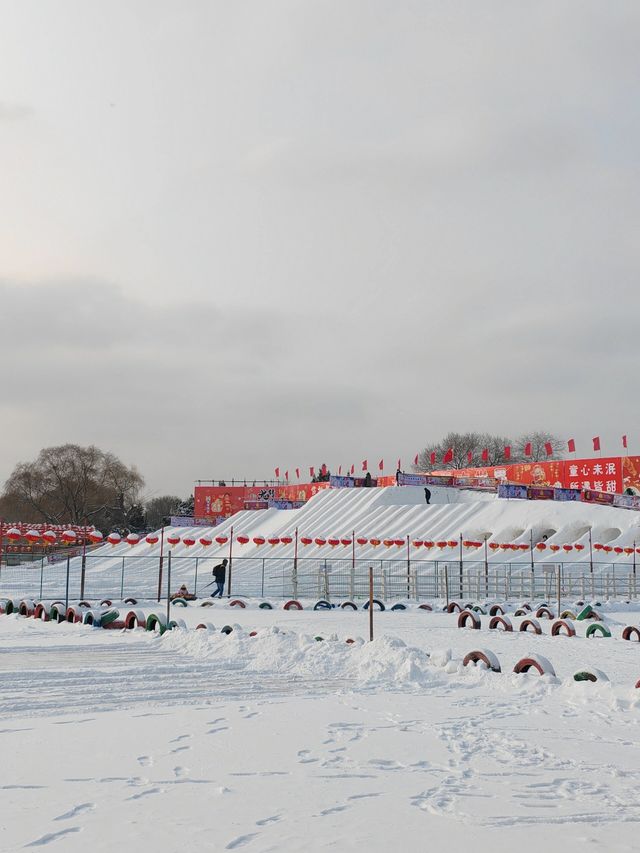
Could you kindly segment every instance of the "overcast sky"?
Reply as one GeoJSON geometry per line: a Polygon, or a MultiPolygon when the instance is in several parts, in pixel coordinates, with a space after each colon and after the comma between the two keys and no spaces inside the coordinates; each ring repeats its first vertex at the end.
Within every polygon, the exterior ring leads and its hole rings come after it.
{"type": "Polygon", "coordinates": [[[578,440],[578,451],[590,451],[592,435],[601,434],[604,452],[619,453],[621,433],[629,433],[631,451],[640,451],[639,342],[640,272],[640,4],[636,2],[448,0],[254,0],[0,0],[0,351],[2,362],[0,480],[44,446],[68,442],[94,443],[137,465],[147,480],[147,494],[188,493],[197,477],[270,477],[275,466],[344,465],[385,457],[389,470],[447,431],[477,429],[513,434],[542,427],[578,440]]]}

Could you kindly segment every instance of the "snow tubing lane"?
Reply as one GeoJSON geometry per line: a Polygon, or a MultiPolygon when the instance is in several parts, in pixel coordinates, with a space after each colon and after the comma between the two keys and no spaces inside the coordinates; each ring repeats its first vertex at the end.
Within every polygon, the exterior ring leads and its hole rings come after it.
{"type": "Polygon", "coordinates": [[[346,609],[357,610],[358,608],[356,604],[354,602],[350,601],[345,601],[340,605],[341,609],[346,609]]]}
{"type": "Polygon", "coordinates": [[[283,609],[287,611],[291,609],[303,610],[303,606],[299,601],[295,600],[289,600],[283,605],[283,609]]]}
{"type": "Polygon", "coordinates": [[[463,666],[466,666],[471,663],[477,664],[481,662],[485,664],[487,668],[494,672],[501,672],[501,667],[498,658],[492,651],[484,649],[470,651],[463,659],[463,666]]]}
{"type": "Polygon", "coordinates": [[[497,629],[502,625],[503,630],[507,632],[513,632],[513,625],[509,617],[505,616],[496,615],[490,620],[489,625],[489,629],[492,630],[497,629]]]}
{"type": "Polygon", "coordinates": [[[464,610],[459,615],[457,621],[457,628],[463,628],[467,627],[467,622],[471,621],[471,629],[481,629],[481,621],[478,615],[474,612],[470,610],[464,610]]]}
{"type": "Polygon", "coordinates": [[[593,668],[580,670],[573,675],[573,680],[577,682],[609,682],[608,676],[600,670],[593,668]]]}
{"type": "Polygon", "coordinates": [[[171,601],[171,605],[173,606],[188,607],[187,602],[185,599],[178,597],[180,598],[176,598],[171,601]]]}
{"type": "Polygon", "coordinates": [[[576,633],[575,629],[571,622],[572,621],[560,619],[552,623],[551,630],[551,636],[560,636],[575,637],[576,633]]]}
{"type": "Polygon", "coordinates": [[[634,626],[627,626],[623,629],[622,636],[623,640],[631,641],[635,635],[636,640],[640,643],[640,629],[634,626]]]}
{"type": "Polygon", "coordinates": [[[152,613],[147,616],[145,624],[145,630],[154,632],[157,630],[162,635],[167,629],[166,619],[163,615],[152,613]]]}
{"type": "Polygon", "coordinates": [[[142,611],[138,610],[136,611],[129,611],[124,621],[124,625],[127,630],[132,630],[136,628],[146,628],[146,619],[145,615],[142,611]]]}
{"type": "Polygon", "coordinates": [[[268,602],[261,602],[259,605],[259,609],[267,609],[272,610],[273,608],[272,604],[268,602]]]}
{"type": "Polygon", "coordinates": [[[419,606],[418,604],[418,609],[432,612],[433,608],[428,604],[420,604],[419,606]]]}
{"type": "Polygon", "coordinates": [[[495,604],[490,607],[489,611],[489,615],[493,617],[496,616],[505,614],[505,611],[501,605],[495,604]]]}
{"type": "Polygon", "coordinates": [[[587,629],[585,637],[589,638],[599,633],[603,637],[611,638],[611,632],[606,626],[601,623],[592,623],[587,629]]]}
{"type": "Polygon", "coordinates": [[[401,603],[396,603],[389,609],[392,611],[402,611],[407,609],[405,605],[401,603]]]}
{"type": "Polygon", "coordinates": [[[543,633],[541,627],[539,623],[536,619],[532,618],[527,618],[520,624],[519,629],[520,632],[528,632],[530,626],[533,630],[533,634],[540,635],[543,633]]]}
{"type": "Polygon", "coordinates": [[[537,611],[535,615],[537,619],[544,618],[553,619],[555,618],[553,612],[546,606],[540,606],[537,611]]]}
{"type": "Polygon", "coordinates": [[[246,608],[246,603],[243,601],[239,599],[235,599],[229,602],[229,607],[235,607],[237,606],[242,608],[246,608]]]}
{"type": "Polygon", "coordinates": [[[326,600],[319,600],[314,604],[313,609],[314,611],[319,610],[324,610],[331,609],[331,603],[326,600]]]}
{"type": "MultiPolygon", "coordinates": [[[[379,600],[374,598],[373,600],[373,604],[377,606],[379,611],[385,611],[385,607],[384,603],[379,600]]],[[[369,601],[367,600],[363,606],[363,609],[368,610],[369,608],[369,601]]]]}
{"type": "Polygon", "coordinates": [[[444,608],[447,613],[451,614],[455,612],[462,613],[463,609],[456,601],[452,601],[444,608]]]}
{"type": "Polygon", "coordinates": [[[551,663],[544,657],[540,655],[532,655],[521,659],[516,663],[513,672],[517,674],[526,673],[531,669],[536,670],[539,675],[556,675],[555,671],[551,663]]]}

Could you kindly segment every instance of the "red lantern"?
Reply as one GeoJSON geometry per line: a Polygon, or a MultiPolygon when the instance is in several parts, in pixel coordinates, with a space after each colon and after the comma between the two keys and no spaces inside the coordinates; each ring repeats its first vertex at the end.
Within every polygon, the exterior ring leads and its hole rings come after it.
{"type": "Polygon", "coordinates": [[[184,545],[187,547],[190,547],[196,544],[196,539],[191,534],[187,534],[189,535],[184,536],[182,540],[184,545]]]}
{"type": "Polygon", "coordinates": [[[584,550],[585,545],[578,543],[577,542],[574,546],[575,550],[580,551],[584,550]]]}
{"type": "Polygon", "coordinates": [[[151,533],[153,534],[148,534],[145,539],[146,542],[151,545],[156,545],[159,540],[159,536],[155,533],[151,533]]]}
{"type": "Polygon", "coordinates": [[[494,551],[500,548],[500,546],[499,544],[495,542],[491,542],[490,544],[489,542],[489,548],[494,551]]]}
{"type": "Polygon", "coordinates": [[[441,549],[443,549],[447,547],[447,542],[442,540],[436,542],[436,546],[441,549]]]}
{"type": "Polygon", "coordinates": [[[418,548],[422,547],[424,543],[423,540],[414,540],[412,543],[413,546],[417,548],[418,548]]]}
{"type": "Polygon", "coordinates": [[[179,535],[178,534],[172,533],[167,536],[167,541],[171,546],[175,546],[180,543],[181,539],[179,535]]]}
{"type": "Polygon", "coordinates": [[[282,544],[287,545],[291,544],[293,540],[292,541],[292,537],[287,535],[287,536],[280,537],[280,540],[282,544]]]}
{"type": "Polygon", "coordinates": [[[303,546],[307,546],[312,544],[312,539],[308,537],[301,537],[301,539],[300,540],[303,546]]]}
{"type": "Polygon", "coordinates": [[[381,544],[381,540],[377,538],[370,538],[369,542],[374,548],[380,545],[381,544]]]}
{"type": "Polygon", "coordinates": [[[108,535],[107,540],[113,547],[121,542],[122,538],[119,533],[113,532],[108,535]]]}
{"type": "Polygon", "coordinates": [[[368,544],[368,539],[363,537],[359,537],[355,540],[359,546],[364,546],[368,544]]]}
{"type": "Polygon", "coordinates": [[[127,543],[131,546],[138,544],[140,540],[140,536],[136,533],[129,533],[126,538],[127,543]]]}
{"type": "Polygon", "coordinates": [[[29,542],[33,544],[39,541],[40,535],[38,531],[32,529],[27,531],[25,535],[25,539],[29,542]]]}
{"type": "Polygon", "coordinates": [[[239,544],[243,545],[248,544],[249,540],[249,537],[243,534],[237,536],[237,540],[239,544]]]}
{"type": "Polygon", "coordinates": [[[555,552],[559,551],[560,550],[560,546],[556,544],[552,544],[551,546],[550,544],[550,549],[555,552]]]}
{"type": "Polygon", "coordinates": [[[325,539],[321,537],[317,537],[314,541],[317,546],[321,547],[325,545],[326,544],[326,540],[325,539]]]}
{"type": "Polygon", "coordinates": [[[268,542],[272,547],[277,545],[281,542],[279,537],[272,537],[268,539],[268,542]]]}
{"type": "Polygon", "coordinates": [[[350,538],[345,537],[340,540],[342,546],[347,547],[352,544],[352,539],[350,538]]]}
{"type": "Polygon", "coordinates": [[[424,546],[426,549],[430,549],[433,548],[435,543],[433,541],[429,540],[425,540],[424,542],[424,546]]]}
{"type": "Polygon", "coordinates": [[[540,551],[546,550],[546,544],[542,542],[536,544],[536,549],[540,551]]]}
{"type": "Polygon", "coordinates": [[[57,539],[56,533],[51,530],[46,530],[42,535],[43,540],[48,544],[51,545],[55,543],[57,539]]]}
{"type": "Polygon", "coordinates": [[[462,542],[464,548],[469,548],[473,547],[473,543],[469,540],[464,540],[463,543],[462,542]]]}
{"type": "Polygon", "coordinates": [[[384,546],[388,548],[394,545],[395,544],[395,540],[389,539],[384,539],[383,542],[384,546]]]}
{"type": "Polygon", "coordinates": [[[7,530],[5,535],[9,540],[13,541],[17,541],[22,537],[21,531],[17,528],[14,527],[7,530]]]}
{"type": "Polygon", "coordinates": [[[255,536],[254,538],[253,536],[253,541],[256,546],[261,546],[265,544],[265,537],[261,536],[255,536]]]}
{"type": "Polygon", "coordinates": [[[603,550],[604,546],[603,544],[599,543],[595,543],[593,547],[595,549],[593,550],[599,551],[603,550]]]}
{"type": "Polygon", "coordinates": [[[68,529],[61,534],[61,538],[63,542],[69,544],[76,541],[77,536],[74,530],[68,529]]]}
{"type": "Polygon", "coordinates": [[[628,555],[633,553],[634,549],[631,547],[625,547],[624,549],[624,553],[628,555]]]}
{"type": "Polygon", "coordinates": [[[214,541],[209,537],[205,536],[201,536],[199,540],[200,545],[204,547],[208,547],[212,545],[212,541],[214,541]]]}
{"type": "MultiPolygon", "coordinates": [[[[215,537],[215,540],[217,544],[221,546],[225,545],[228,541],[228,537],[224,535],[220,535],[215,537]]],[[[240,541],[240,537],[238,537],[238,541],[240,541]]]]}
{"type": "Polygon", "coordinates": [[[454,540],[449,540],[447,543],[448,547],[453,548],[457,547],[458,545],[458,541],[454,540]]]}
{"type": "Polygon", "coordinates": [[[562,546],[564,551],[568,553],[569,552],[573,550],[573,546],[570,544],[565,544],[562,546]]]}
{"type": "Polygon", "coordinates": [[[619,554],[623,553],[623,551],[622,547],[618,546],[617,546],[613,549],[615,553],[619,554]]]}
{"type": "Polygon", "coordinates": [[[89,532],[89,538],[92,543],[96,544],[103,541],[103,534],[98,530],[93,530],[89,532]]]}
{"type": "Polygon", "coordinates": [[[606,553],[610,553],[612,551],[612,547],[604,544],[603,549],[606,553]]]}
{"type": "Polygon", "coordinates": [[[331,547],[335,547],[339,545],[340,544],[340,540],[336,538],[330,538],[329,540],[328,538],[328,543],[331,547]]]}
{"type": "Polygon", "coordinates": [[[521,543],[519,546],[519,547],[521,551],[528,551],[530,546],[525,543],[521,543]]]}
{"type": "Polygon", "coordinates": [[[396,539],[395,538],[394,543],[397,547],[401,547],[405,545],[406,543],[407,542],[403,539],[396,539]]]}

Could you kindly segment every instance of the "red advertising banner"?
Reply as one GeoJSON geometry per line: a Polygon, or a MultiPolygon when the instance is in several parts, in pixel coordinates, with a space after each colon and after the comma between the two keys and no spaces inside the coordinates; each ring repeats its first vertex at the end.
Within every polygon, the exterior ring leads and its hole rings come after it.
{"type": "Polygon", "coordinates": [[[328,482],[274,486],[195,486],[194,491],[194,517],[199,518],[217,519],[228,517],[245,508],[245,503],[252,505],[263,505],[271,501],[304,502],[318,492],[330,486],[328,482]]]}
{"type": "Polygon", "coordinates": [[[570,461],[565,461],[565,487],[572,488],[588,489],[596,492],[619,493],[623,492],[622,481],[622,460],[620,456],[611,458],[601,458],[570,461]]]}

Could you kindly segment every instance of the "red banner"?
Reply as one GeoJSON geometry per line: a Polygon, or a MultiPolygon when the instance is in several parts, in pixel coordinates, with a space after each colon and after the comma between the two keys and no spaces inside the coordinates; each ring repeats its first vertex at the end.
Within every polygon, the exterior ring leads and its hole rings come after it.
{"type": "Polygon", "coordinates": [[[318,492],[330,486],[328,482],[271,486],[195,486],[194,491],[194,517],[208,519],[226,518],[245,508],[245,503],[252,504],[264,504],[270,501],[304,502],[318,492]]]}

